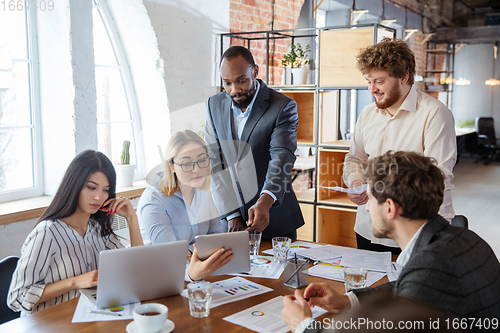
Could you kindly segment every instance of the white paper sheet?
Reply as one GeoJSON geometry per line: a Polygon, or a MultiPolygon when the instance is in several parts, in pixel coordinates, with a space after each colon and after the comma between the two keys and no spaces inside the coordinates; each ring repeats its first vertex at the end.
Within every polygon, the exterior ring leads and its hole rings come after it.
{"type": "MultiPolygon", "coordinates": [[[[337,281],[344,282],[344,276],[343,269],[344,268],[321,263],[310,268],[309,267],[308,273],[309,275],[323,278],[337,281]]],[[[381,272],[369,271],[367,275],[366,288],[372,285],[384,277],[386,274],[381,272]]]]}
{"type": "MultiPolygon", "coordinates": [[[[319,248],[323,247],[323,245],[305,242],[300,241],[296,241],[291,244],[291,247],[289,252],[288,253],[288,259],[290,259],[294,258],[295,253],[297,253],[298,258],[304,258],[304,256],[299,255],[299,252],[303,250],[307,250],[313,248],[319,248]]],[[[272,248],[261,252],[270,255],[274,255],[273,250],[272,248]]]]}
{"type": "Polygon", "coordinates": [[[230,275],[247,276],[262,278],[279,279],[285,268],[285,264],[279,262],[273,261],[273,257],[265,256],[251,256],[250,260],[251,264],[251,268],[250,272],[246,273],[232,274],[230,275]]]}
{"type": "MultiPolygon", "coordinates": [[[[268,332],[279,333],[284,333],[290,331],[282,319],[281,312],[284,307],[283,300],[283,296],[278,296],[265,302],[224,318],[223,319],[234,324],[239,325],[257,332],[268,333],[268,332]]],[[[319,307],[315,307],[310,310],[312,310],[313,318],[315,318],[327,312],[319,307]]]]}
{"type": "Polygon", "coordinates": [[[361,194],[366,191],[367,187],[367,184],[363,184],[355,187],[350,188],[336,187],[327,187],[319,186],[320,188],[332,190],[346,193],[355,194],[361,194]]]}
{"type": "Polygon", "coordinates": [[[103,309],[96,309],[95,305],[93,304],[85,297],[80,296],[72,321],[72,323],[103,321],[126,320],[133,319],[133,309],[137,306],[141,304],[141,302],[139,302],[103,309]],[[119,313],[123,315],[121,316],[108,315],[102,314],[88,313],[87,310],[97,310],[101,311],[119,313]]]}
{"type": "MultiPolygon", "coordinates": [[[[267,287],[250,281],[240,277],[235,277],[230,279],[214,282],[212,284],[212,297],[211,308],[239,300],[247,298],[272,291],[273,289],[267,287]]],[[[180,294],[185,297],[188,298],[187,288],[180,294]]]]}
{"type": "Polygon", "coordinates": [[[361,267],[370,270],[387,273],[387,272],[391,272],[391,259],[392,257],[391,252],[384,252],[364,251],[362,252],[343,255],[341,261],[341,266],[352,267],[361,267]]]}
{"type": "Polygon", "coordinates": [[[388,278],[390,282],[395,281],[398,279],[399,275],[400,274],[403,267],[396,262],[392,262],[391,267],[391,271],[387,273],[388,278]]]}

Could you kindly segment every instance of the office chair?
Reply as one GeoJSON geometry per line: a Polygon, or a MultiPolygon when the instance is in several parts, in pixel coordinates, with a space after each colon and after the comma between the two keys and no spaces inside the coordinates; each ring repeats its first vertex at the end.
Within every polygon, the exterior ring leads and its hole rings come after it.
{"type": "Polygon", "coordinates": [[[0,261],[0,325],[6,322],[20,317],[20,313],[12,311],[6,304],[7,300],[7,296],[11,281],[13,273],[17,265],[19,258],[13,256],[9,256],[0,261]]]}
{"type": "Polygon", "coordinates": [[[451,225],[468,229],[468,219],[463,215],[455,215],[451,222],[451,225]]]}
{"type": "MultiPolygon", "coordinates": [[[[500,143],[495,134],[494,122],[493,118],[489,117],[477,117],[475,120],[475,126],[478,138],[478,148],[479,148],[481,157],[485,158],[485,166],[491,161],[493,161],[500,157],[500,143]]],[[[479,158],[475,160],[478,162],[479,158]]]]}

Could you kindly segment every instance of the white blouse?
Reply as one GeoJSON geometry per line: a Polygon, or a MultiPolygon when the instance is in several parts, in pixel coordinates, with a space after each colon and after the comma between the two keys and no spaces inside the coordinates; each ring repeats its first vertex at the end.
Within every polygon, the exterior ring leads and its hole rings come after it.
{"type": "Polygon", "coordinates": [[[98,269],[99,253],[104,250],[122,248],[123,246],[115,235],[101,237],[99,223],[89,220],[86,233],[84,238],[70,226],[59,220],[50,220],[39,222],[30,233],[25,241],[21,250],[21,256],[13,275],[7,299],[8,306],[15,311],[22,311],[22,316],[36,312],[79,296],[78,289],[73,290],[40,304],[36,304],[40,298],[46,285],[80,275],[98,269]]]}

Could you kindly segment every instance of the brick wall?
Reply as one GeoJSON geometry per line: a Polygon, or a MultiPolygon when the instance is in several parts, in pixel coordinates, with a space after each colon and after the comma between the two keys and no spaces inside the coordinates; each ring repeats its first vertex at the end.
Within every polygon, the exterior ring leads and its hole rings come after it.
{"type": "MultiPolygon", "coordinates": [[[[294,29],[298,20],[304,0],[230,0],[230,32],[243,32],[262,31],[294,29]]],[[[269,42],[269,84],[281,84],[283,68],[280,64],[280,60],[287,51],[291,39],[276,39],[269,42]]],[[[259,78],[265,80],[266,72],[266,40],[251,41],[249,45],[245,40],[235,38],[231,38],[230,45],[241,45],[250,48],[256,62],[260,67],[260,71],[259,78]]],[[[259,37],[266,38],[265,34],[251,34],[244,37],[259,37]]]]}

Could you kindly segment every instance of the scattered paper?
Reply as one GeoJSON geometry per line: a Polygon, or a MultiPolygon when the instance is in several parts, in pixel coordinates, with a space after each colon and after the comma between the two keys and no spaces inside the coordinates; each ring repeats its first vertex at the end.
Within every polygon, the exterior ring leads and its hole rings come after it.
{"type": "MultiPolygon", "coordinates": [[[[323,278],[337,281],[344,282],[344,276],[343,267],[323,263],[319,263],[319,264],[309,268],[308,273],[309,275],[323,278]]],[[[366,284],[366,288],[372,285],[384,277],[387,274],[373,271],[368,271],[367,275],[366,284]]]]}
{"type": "MultiPolygon", "coordinates": [[[[299,241],[295,241],[297,242],[292,243],[290,249],[288,253],[288,259],[293,259],[296,253],[299,258],[304,258],[304,256],[298,254],[301,252],[299,251],[306,250],[313,248],[319,248],[323,247],[323,245],[305,242],[299,241]]],[[[261,252],[270,255],[274,255],[273,250],[272,248],[261,252]]]]}
{"type": "Polygon", "coordinates": [[[262,278],[279,279],[285,268],[285,263],[281,263],[273,260],[273,257],[263,256],[251,256],[250,258],[251,268],[250,272],[246,273],[230,274],[232,275],[245,276],[249,276],[258,278],[262,278]]]}
{"type": "Polygon", "coordinates": [[[392,262],[391,267],[391,271],[386,273],[390,282],[395,281],[397,280],[401,271],[403,267],[404,266],[402,266],[396,262],[392,262]]]}
{"type": "MultiPolygon", "coordinates": [[[[240,277],[235,277],[230,279],[214,282],[212,284],[212,297],[211,308],[239,300],[247,298],[272,291],[273,289],[267,287],[250,281],[240,277]]],[[[188,298],[187,288],[180,294],[184,297],[188,298]]]]}
{"type": "Polygon", "coordinates": [[[332,246],[324,246],[320,247],[307,249],[302,249],[297,251],[297,255],[303,256],[311,259],[317,261],[328,260],[326,259],[332,260],[336,258],[340,258],[343,254],[337,249],[340,247],[332,246]]]}
{"type": "Polygon", "coordinates": [[[72,323],[103,321],[126,320],[133,319],[133,309],[137,306],[141,304],[141,302],[138,302],[109,308],[101,309],[97,309],[94,304],[85,297],[80,296],[72,321],[72,323]],[[122,315],[120,316],[102,314],[90,313],[86,310],[95,310],[113,313],[118,313],[122,315]]]}
{"type": "MultiPolygon", "coordinates": [[[[284,307],[283,300],[283,296],[278,296],[265,302],[224,318],[223,319],[234,324],[239,325],[257,332],[268,333],[268,332],[281,333],[289,332],[289,330],[282,318],[281,313],[284,307]]],[[[313,319],[315,318],[327,312],[327,311],[315,306],[312,310],[313,319]]]]}
{"type": "Polygon", "coordinates": [[[367,190],[367,184],[363,184],[355,187],[350,188],[336,187],[327,187],[319,186],[320,188],[337,191],[352,194],[361,194],[367,190]]]}
{"type": "Polygon", "coordinates": [[[386,273],[391,271],[391,252],[378,252],[362,250],[357,250],[361,252],[354,254],[355,253],[343,255],[341,261],[341,266],[352,267],[360,267],[369,270],[377,271],[386,273]]]}

